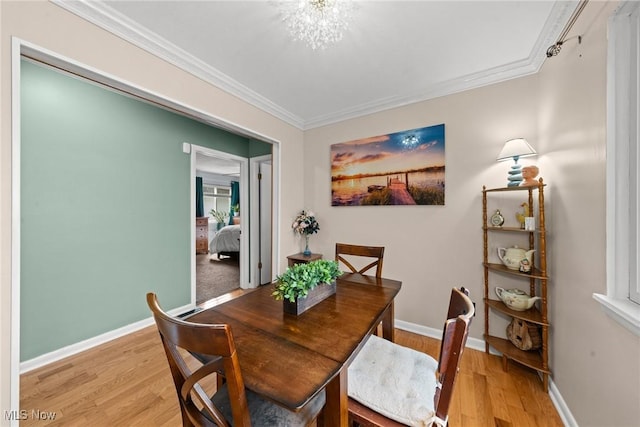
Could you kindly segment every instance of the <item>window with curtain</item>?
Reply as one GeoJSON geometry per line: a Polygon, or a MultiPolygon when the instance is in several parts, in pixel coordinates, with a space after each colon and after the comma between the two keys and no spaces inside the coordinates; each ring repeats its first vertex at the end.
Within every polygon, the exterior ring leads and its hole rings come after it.
{"type": "Polygon", "coordinates": [[[203,184],[204,211],[210,217],[210,210],[229,212],[231,205],[231,188],[223,186],[203,184]]]}

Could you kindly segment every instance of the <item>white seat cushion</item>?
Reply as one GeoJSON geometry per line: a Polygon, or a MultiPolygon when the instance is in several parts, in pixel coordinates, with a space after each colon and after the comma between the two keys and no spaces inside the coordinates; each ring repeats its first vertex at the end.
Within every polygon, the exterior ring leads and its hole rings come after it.
{"type": "Polygon", "coordinates": [[[434,409],[434,397],[436,386],[436,373],[438,362],[430,356],[412,349],[401,346],[376,336],[372,335],[348,369],[348,392],[349,396],[386,417],[411,426],[429,426],[435,420],[434,409]]]}

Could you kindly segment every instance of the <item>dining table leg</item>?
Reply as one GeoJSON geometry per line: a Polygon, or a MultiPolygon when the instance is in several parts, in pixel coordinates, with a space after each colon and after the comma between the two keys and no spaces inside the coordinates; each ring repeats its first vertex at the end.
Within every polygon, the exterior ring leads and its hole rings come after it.
{"type": "Polygon", "coordinates": [[[326,400],[323,417],[324,426],[339,427],[346,427],[348,424],[348,409],[347,376],[348,366],[343,366],[339,373],[328,383],[325,389],[326,393],[326,400]]]}
{"type": "Polygon", "coordinates": [[[389,306],[383,314],[382,325],[383,338],[395,343],[394,311],[394,304],[393,300],[389,306]]]}

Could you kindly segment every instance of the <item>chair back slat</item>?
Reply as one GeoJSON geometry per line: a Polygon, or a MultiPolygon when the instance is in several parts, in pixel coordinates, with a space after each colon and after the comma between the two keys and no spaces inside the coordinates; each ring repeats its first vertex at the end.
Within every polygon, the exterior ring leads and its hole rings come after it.
{"type": "Polygon", "coordinates": [[[235,426],[250,427],[251,424],[243,380],[230,326],[225,324],[197,324],[174,318],[166,314],[160,307],[155,294],[148,293],[147,302],[153,314],[170,367],[182,413],[183,425],[210,426],[228,426],[229,424],[199,383],[203,379],[213,374],[224,376],[228,389],[233,419],[235,426]],[[192,373],[185,359],[179,349],[192,353],[198,353],[199,357],[209,360],[192,373]],[[202,412],[197,406],[194,399],[202,406],[202,412]]]}
{"type": "Polygon", "coordinates": [[[471,301],[468,297],[468,290],[463,287],[462,286],[459,290],[453,287],[451,296],[447,315],[447,319],[451,319],[455,318],[459,316],[466,316],[474,307],[471,301]]]}
{"type": "Polygon", "coordinates": [[[376,271],[375,273],[376,277],[381,277],[384,253],[384,247],[376,246],[365,246],[340,243],[336,243],[335,258],[336,261],[345,265],[351,272],[356,273],[364,274],[369,270],[375,267],[376,271]],[[350,257],[355,257],[376,258],[372,262],[361,268],[356,267],[351,263],[355,261],[350,257]]]}
{"type": "Polygon", "coordinates": [[[462,354],[467,341],[469,326],[475,313],[475,308],[465,288],[458,289],[453,288],[451,294],[447,317],[444,325],[437,371],[438,385],[434,399],[434,405],[437,417],[444,420],[447,416],[462,354]]]}

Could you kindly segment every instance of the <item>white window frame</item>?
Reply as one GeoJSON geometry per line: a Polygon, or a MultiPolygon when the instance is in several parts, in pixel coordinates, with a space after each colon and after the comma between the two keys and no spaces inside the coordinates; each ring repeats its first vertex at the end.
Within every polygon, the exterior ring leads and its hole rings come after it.
{"type": "MultiPolygon", "coordinates": [[[[218,207],[218,199],[224,199],[228,200],[230,206],[231,194],[231,187],[227,185],[209,184],[205,182],[203,185],[203,197],[206,198],[210,197],[214,199],[214,210],[221,210],[218,207]],[[213,187],[213,193],[207,193],[204,191],[204,187],[213,187]],[[228,194],[220,194],[218,193],[220,189],[228,190],[228,194]]],[[[205,216],[210,217],[210,212],[205,209],[205,216]]],[[[229,209],[225,210],[228,214],[229,209]]]]}
{"type": "Polygon", "coordinates": [[[640,96],[638,77],[640,54],[640,5],[632,0],[623,3],[609,20],[607,71],[607,185],[606,189],[607,215],[606,223],[607,239],[607,295],[594,293],[593,297],[600,303],[607,314],[635,334],[640,336],[640,262],[638,258],[640,246],[640,206],[638,202],[640,157],[638,123],[640,96]]]}

